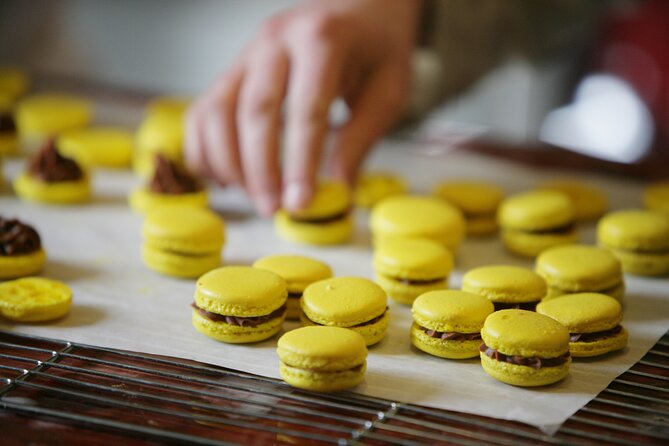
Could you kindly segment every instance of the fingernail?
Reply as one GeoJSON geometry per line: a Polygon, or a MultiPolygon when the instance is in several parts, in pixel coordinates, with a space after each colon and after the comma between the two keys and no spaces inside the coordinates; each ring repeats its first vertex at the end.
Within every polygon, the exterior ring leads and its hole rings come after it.
{"type": "Polygon", "coordinates": [[[306,203],[307,198],[307,193],[306,188],[299,183],[290,183],[284,192],[283,197],[283,206],[290,211],[295,211],[300,209],[304,207],[306,203]]]}
{"type": "Polygon", "coordinates": [[[259,196],[256,202],[257,208],[260,214],[266,217],[272,216],[278,207],[276,197],[272,194],[267,193],[259,196]]]}

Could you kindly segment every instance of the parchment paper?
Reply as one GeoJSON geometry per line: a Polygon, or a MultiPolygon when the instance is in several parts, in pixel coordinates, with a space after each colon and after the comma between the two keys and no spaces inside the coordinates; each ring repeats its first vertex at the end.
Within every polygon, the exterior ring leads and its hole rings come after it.
{"type": "MultiPolygon", "coordinates": [[[[141,218],[127,207],[127,192],[138,183],[128,171],[98,171],[94,179],[95,199],[91,204],[67,207],[47,206],[19,202],[6,185],[0,199],[0,214],[15,216],[33,224],[41,234],[49,261],[42,275],[68,283],[74,289],[74,305],[68,317],[52,323],[29,325],[0,321],[0,329],[122,349],[187,358],[278,378],[278,361],[275,351],[277,337],[254,345],[227,345],[207,338],[192,329],[190,320],[194,281],[162,277],[147,269],[140,260],[141,218]]],[[[669,280],[627,276],[627,293],[623,321],[631,337],[626,350],[597,359],[575,360],[569,377],[558,384],[538,389],[523,389],[502,384],[487,376],[476,359],[460,361],[432,357],[411,347],[408,334],[411,320],[410,308],[390,303],[390,330],[384,341],[370,349],[366,379],[355,391],[377,397],[529,423],[551,433],[620,374],[637,362],[669,328],[669,280]]],[[[282,241],[275,235],[271,221],[257,218],[239,190],[218,190],[212,194],[213,207],[223,215],[227,224],[227,242],[223,252],[225,264],[249,264],[261,256],[276,253],[303,253],[331,263],[336,275],[352,275],[372,278],[371,253],[366,211],[357,211],[358,230],[350,245],[328,248],[301,246],[282,241]]],[[[374,168],[405,173],[414,191],[427,192],[438,180],[461,177],[485,178],[500,184],[510,193],[534,187],[540,180],[566,176],[566,172],[542,171],[459,152],[429,157],[415,142],[385,142],[368,164],[374,168]]],[[[459,250],[456,269],[451,276],[451,288],[458,288],[463,273],[473,267],[496,263],[510,263],[531,267],[533,262],[506,255],[498,239],[467,240],[459,250]]],[[[583,179],[606,190],[614,208],[640,207],[642,183],[591,175],[583,179]]],[[[5,162],[5,177],[12,178],[22,165],[18,159],[5,162]]],[[[594,242],[594,225],[582,227],[582,242],[594,242]]],[[[294,323],[286,323],[285,330],[298,326],[294,323]]]]}

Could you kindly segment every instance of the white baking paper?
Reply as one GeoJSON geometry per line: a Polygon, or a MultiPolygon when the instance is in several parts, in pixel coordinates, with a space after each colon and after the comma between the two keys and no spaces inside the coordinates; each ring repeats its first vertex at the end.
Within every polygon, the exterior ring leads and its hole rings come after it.
{"type": "MultiPolygon", "coordinates": [[[[138,183],[128,171],[99,171],[94,178],[95,197],[92,203],[79,206],[48,206],[24,203],[13,196],[6,185],[0,200],[0,214],[21,219],[34,225],[42,236],[49,261],[42,275],[66,282],[74,289],[74,305],[68,317],[52,323],[29,325],[0,321],[1,329],[109,347],[192,359],[278,379],[278,361],[275,351],[277,337],[252,345],[227,345],[207,338],[194,330],[190,321],[195,280],[180,280],[157,275],[145,267],[140,260],[141,218],[127,207],[127,192],[138,183]]],[[[624,322],[631,336],[626,350],[597,359],[575,360],[568,378],[555,385],[527,390],[503,384],[485,375],[477,360],[444,360],[420,352],[409,345],[410,309],[390,302],[390,330],[385,340],[370,349],[366,379],[355,391],[376,397],[530,423],[551,434],[572,414],[593,398],[617,376],[636,363],[669,328],[669,281],[665,278],[628,277],[624,322]]],[[[567,176],[582,179],[606,190],[614,208],[640,207],[642,184],[629,180],[534,169],[460,152],[439,154],[409,142],[385,142],[370,160],[370,167],[404,173],[416,192],[428,192],[437,181],[456,178],[484,178],[504,186],[509,193],[531,188],[544,179],[567,176]]],[[[372,277],[370,240],[366,212],[357,211],[358,230],[352,244],[327,248],[301,246],[282,241],[275,235],[271,221],[257,218],[241,192],[233,189],[213,191],[212,206],[221,213],[227,223],[227,242],[223,252],[225,264],[249,264],[261,256],[279,253],[302,253],[330,263],[336,275],[372,277]]],[[[451,288],[458,288],[464,271],[474,267],[494,263],[510,263],[531,267],[533,262],[507,255],[497,238],[465,241],[458,252],[457,268],[451,276],[451,288]]],[[[22,165],[18,159],[5,162],[6,177],[13,177],[22,165]]],[[[582,241],[594,242],[594,225],[583,226],[582,241]]],[[[295,328],[296,323],[287,323],[285,329],[295,328]]]]}

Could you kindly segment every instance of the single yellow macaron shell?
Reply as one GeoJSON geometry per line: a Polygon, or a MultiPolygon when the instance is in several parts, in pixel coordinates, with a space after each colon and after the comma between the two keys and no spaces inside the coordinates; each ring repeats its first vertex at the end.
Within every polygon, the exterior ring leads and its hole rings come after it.
{"type": "Polygon", "coordinates": [[[494,310],[493,304],[483,296],[456,290],[429,291],[419,296],[413,303],[412,312],[414,322],[411,327],[410,336],[412,344],[419,349],[435,356],[453,359],[473,358],[479,355],[479,348],[482,342],[480,335],[480,331],[486,319],[494,310]]]}
{"type": "Polygon", "coordinates": [[[28,276],[35,274],[42,270],[46,261],[46,253],[41,247],[39,250],[24,254],[8,256],[0,255],[0,279],[7,279],[28,276]]]}
{"type": "Polygon", "coordinates": [[[192,102],[192,98],[179,96],[159,96],[150,100],[146,107],[146,117],[164,116],[175,117],[178,119],[182,119],[185,115],[188,108],[192,102]]]}
{"type": "Polygon", "coordinates": [[[577,220],[582,221],[594,220],[602,216],[609,208],[609,200],[603,191],[589,184],[576,180],[568,180],[555,180],[546,182],[539,186],[539,190],[550,190],[565,193],[573,203],[577,220]]]}
{"type": "Polygon", "coordinates": [[[78,97],[61,94],[42,94],[28,97],[20,101],[16,110],[16,116],[19,132],[22,138],[30,139],[34,138],[38,140],[58,134],[68,130],[84,127],[89,124],[92,118],[92,106],[88,101],[78,97]]]}
{"type": "Polygon", "coordinates": [[[399,195],[384,199],[373,208],[370,220],[370,225],[375,243],[382,243],[384,239],[396,237],[422,237],[432,239],[443,244],[452,251],[456,250],[465,234],[465,221],[460,210],[455,207],[436,197],[409,195],[399,195]]]}
{"type": "Polygon", "coordinates": [[[16,193],[21,199],[28,201],[52,204],[74,204],[86,202],[90,199],[91,194],[90,179],[86,173],[79,180],[74,180],[55,182],[47,182],[23,172],[16,177],[13,182],[13,186],[16,193]]]}
{"type": "Polygon", "coordinates": [[[519,308],[529,310],[533,310],[537,303],[545,297],[547,292],[547,283],[541,276],[529,269],[523,267],[507,265],[491,265],[476,268],[469,271],[462,278],[462,290],[487,297],[495,306],[496,310],[512,308],[519,308]]]}
{"type": "Polygon", "coordinates": [[[181,194],[165,194],[153,192],[146,187],[139,187],[132,191],[128,198],[131,208],[138,213],[145,214],[155,209],[159,209],[174,206],[183,208],[184,207],[206,208],[208,205],[208,195],[205,189],[199,191],[181,194]]]}
{"type": "Polygon", "coordinates": [[[455,181],[442,182],[435,187],[434,194],[439,197],[444,199],[461,210],[467,222],[467,235],[488,235],[496,232],[497,228],[496,213],[498,207],[504,196],[503,190],[497,185],[481,181],[474,181],[461,180],[455,181]]]}
{"type": "Polygon", "coordinates": [[[365,208],[370,209],[380,201],[385,198],[395,195],[401,194],[407,192],[407,185],[403,178],[398,175],[388,172],[366,172],[361,175],[356,184],[354,199],[356,205],[365,208]]]}
{"type": "Polygon", "coordinates": [[[429,239],[400,237],[388,239],[379,244],[374,251],[373,262],[377,282],[394,301],[410,305],[416,297],[428,291],[444,289],[448,286],[448,279],[453,266],[453,257],[450,251],[440,243],[429,239]]]}
{"type": "Polygon", "coordinates": [[[270,255],[257,260],[253,265],[254,267],[267,270],[275,273],[282,277],[286,281],[288,293],[286,319],[299,320],[301,311],[300,304],[300,299],[306,287],[315,282],[333,277],[332,276],[332,270],[328,265],[320,261],[307,256],[297,255],[270,255]]]}
{"type": "Polygon", "coordinates": [[[147,214],[143,226],[143,232],[144,242],[142,246],[142,258],[148,267],[160,273],[177,277],[190,278],[197,277],[219,266],[221,259],[221,249],[224,243],[224,236],[225,226],[223,220],[215,213],[207,209],[188,207],[171,206],[166,208],[155,209],[147,214]]]}
{"type": "Polygon", "coordinates": [[[309,326],[292,330],[282,335],[278,342],[277,353],[280,360],[280,373],[285,382],[292,386],[313,391],[327,392],[341,390],[353,387],[361,383],[364,378],[366,367],[367,350],[364,338],[354,331],[339,327],[309,326]]]}
{"type": "Polygon", "coordinates": [[[192,316],[192,323],[197,330],[208,337],[227,343],[247,343],[260,341],[271,337],[281,329],[285,316],[285,304],[287,297],[287,289],[284,279],[270,271],[246,266],[228,266],[215,269],[201,276],[197,281],[192,316]]]}
{"type": "Polygon", "coordinates": [[[31,226],[15,218],[4,218],[0,215],[0,280],[17,278],[37,274],[43,267],[46,260],[46,256],[39,233],[31,226]]]}
{"type": "Polygon", "coordinates": [[[56,319],[64,316],[69,312],[72,300],[72,290],[65,284],[54,280],[37,277],[27,277],[0,284],[0,314],[8,319],[21,322],[41,322],[56,319]]]}
{"type": "Polygon", "coordinates": [[[665,181],[663,182],[658,182],[650,185],[644,190],[643,201],[646,208],[650,210],[661,212],[669,216],[669,181],[665,181]]]}
{"type": "Polygon", "coordinates": [[[641,210],[622,210],[607,214],[599,222],[597,228],[597,237],[600,244],[610,249],[621,262],[623,271],[634,274],[654,276],[661,276],[669,274],[669,217],[660,212],[641,210]]]}
{"type": "Polygon", "coordinates": [[[562,244],[575,243],[578,237],[575,225],[575,212],[573,204],[565,194],[553,191],[535,191],[518,194],[510,197],[502,202],[498,211],[498,221],[503,230],[502,238],[506,247],[510,252],[527,257],[534,257],[545,249],[562,244]]]}
{"type": "Polygon", "coordinates": [[[491,377],[508,384],[527,387],[548,385],[561,380],[568,374],[571,361],[569,350],[569,332],[566,327],[550,317],[534,312],[516,309],[508,309],[492,313],[485,321],[481,334],[484,343],[481,347],[480,355],[483,368],[491,377]]]}
{"type": "Polygon", "coordinates": [[[346,185],[340,182],[326,180],[319,182],[312,201],[309,206],[297,212],[290,213],[282,209],[276,212],[274,220],[276,231],[284,239],[299,243],[318,245],[329,245],[345,243],[351,236],[353,231],[353,220],[350,213],[351,195],[346,185]]]}
{"type": "Polygon", "coordinates": [[[367,345],[372,345],[378,342],[385,336],[388,326],[387,297],[383,289],[368,279],[357,277],[337,277],[313,283],[306,288],[301,299],[301,305],[302,313],[300,317],[304,325],[314,325],[337,326],[352,329],[363,336],[367,345]]]}
{"type": "Polygon", "coordinates": [[[60,153],[73,159],[85,166],[95,166],[117,168],[126,167],[130,165],[133,148],[133,135],[125,129],[112,127],[89,127],[89,128],[67,131],[58,138],[58,149],[60,153]]]}
{"type": "Polygon", "coordinates": [[[624,348],[627,344],[628,333],[620,324],[622,317],[622,309],[620,303],[609,296],[598,293],[577,293],[565,295],[544,301],[537,306],[537,313],[551,317],[566,327],[570,333],[570,352],[573,357],[586,357],[597,356],[624,348]]]}
{"type": "Polygon", "coordinates": [[[565,294],[580,292],[595,292],[607,294],[621,301],[624,294],[624,282],[621,263],[608,249],[594,246],[582,245],[562,245],[545,250],[537,257],[535,271],[545,279],[548,285],[548,298],[565,294]]]}

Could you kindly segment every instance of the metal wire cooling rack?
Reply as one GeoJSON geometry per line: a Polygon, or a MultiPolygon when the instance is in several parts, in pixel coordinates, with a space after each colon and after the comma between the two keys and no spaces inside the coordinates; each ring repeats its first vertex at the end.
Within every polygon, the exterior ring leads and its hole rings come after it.
{"type": "Polygon", "coordinates": [[[558,444],[603,445],[669,444],[669,334],[665,335],[639,363],[618,378],[595,399],[568,420],[554,437],[550,437],[525,424],[429,408],[347,393],[323,395],[293,389],[280,381],[186,360],[141,354],[0,331],[0,443],[5,444],[117,444],[122,441],[125,446],[162,443],[217,445],[227,444],[286,445],[350,444],[513,445],[558,444]]]}

